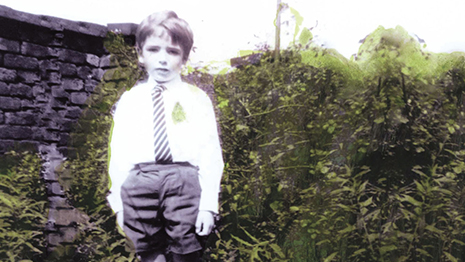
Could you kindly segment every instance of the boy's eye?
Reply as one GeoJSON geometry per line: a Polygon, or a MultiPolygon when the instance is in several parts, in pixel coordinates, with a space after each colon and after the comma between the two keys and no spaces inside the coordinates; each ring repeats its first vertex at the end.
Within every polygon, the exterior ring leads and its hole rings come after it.
{"type": "Polygon", "coordinates": [[[167,53],[174,55],[179,55],[180,53],[180,51],[179,50],[171,49],[167,51],[169,52],[167,53]]]}
{"type": "Polygon", "coordinates": [[[149,50],[147,51],[152,52],[158,52],[160,48],[158,47],[151,47],[147,49],[149,50]]]}

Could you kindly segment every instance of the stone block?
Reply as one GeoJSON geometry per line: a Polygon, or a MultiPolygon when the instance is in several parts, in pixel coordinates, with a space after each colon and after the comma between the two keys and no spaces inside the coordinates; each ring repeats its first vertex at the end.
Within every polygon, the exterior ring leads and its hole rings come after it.
{"type": "Polygon", "coordinates": [[[79,79],[63,79],[62,84],[64,90],[68,90],[77,91],[83,90],[84,86],[84,84],[83,80],[79,79]]]}
{"type": "Polygon", "coordinates": [[[35,101],[33,100],[26,99],[22,99],[21,102],[21,110],[35,109],[36,108],[35,101]]]}
{"type": "Polygon", "coordinates": [[[102,80],[103,76],[105,72],[104,70],[99,68],[94,68],[96,69],[92,69],[92,77],[93,79],[98,81],[102,80]]]}
{"type": "Polygon", "coordinates": [[[42,114],[42,119],[49,120],[54,120],[58,118],[60,118],[60,114],[57,111],[49,109],[42,114]]]}
{"type": "Polygon", "coordinates": [[[47,194],[50,196],[64,196],[64,191],[60,184],[57,182],[52,182],[47,185],[47,194]]]}
{"type": "Polygon", "coordinates": [[[102,68],[106,68],[110,67],[110,59],[111,55],[105,55],[107,56],[103,56],[100,60],[100,62],[99,67],[102,68]]]}
{"type": "Polygon", "coordinates": [[[9,151],[15,147],[15,142],[10,140],[6,140],[0,139],[0,153],[4,153],[9,151]]]}
{"type": "Polygon", "coordinates": [[[94,91],[95,87],[100,83],[98,81],[91,79],[89,79],[85,81],[85,91],[90,92],[94,91]]]}
{"type": "Polygon", "coordinates": [[[8,68],[16,68],[29,69],[34,70],[39,68],[39,62],[37,58],[18,55],[12,54],[5,54],[4,57],[4,66],[8,68]]]}
{"type": "Polygon", "coordinates": [[[46,90],[50,89],[48,85],[46,83],[42,82],[37,84],[32,87],[33,97],[36,98],[41,95],[44,95],[46,90]]]}
{"type": "Polygon", "coordinates": [[[32,89],[29,85],[21,84],[23,83],[20,83],[16,84],[11,84],[9,85],[10,91],[10,95],[13,96],[17,96],[21,97],[32,98],[33,94],[32,89]]]}
{"type": "Polygon", "coordinates": [[[100,60],[98,56],[91,54],[87,54],[86,56],[86,60],[87,64],[88,64],[95,67],[99,67],[100,60]]]}
{"type": "Polygon", "coordinates": [[[87,93],[81,92],[75,92],[71,94],[70,100],[72,104],[80,105],[84,105],[89,95],[87,93]]]}
{"type": "Polygon", "coordinates": [[[70,139],[70,135],[67,133],[62,133],[60,139],[60,141],[58,143],[59,146],[67,146],[69,143],[70,139]]]}
{"type": "Polygon", "coordinates": [[[56,51],[54,51],[54,49],[44,46],[26,42],[23,42],[21,46],[21,54],[28,56],[31,56],[39,58],[46,58],[52,56],[56,56],[56,51]]]}
{"type": "Polygon", "coordinates": [[[63,76],[75,76],[77,73],[77,69],[76,65],[67,63],[60,63],[58,64],[60,72],[63,76]]]}
{"type": "Polygon", "coordinates": [[[17,98],[5,97],[0,97],[0,109],[3,110],[17,110],[21,108],[21,100],[17,98]]]}
{"type": "Polygon", "coordinates": [[[62,128],[60,124],[59,122],[58,124],[59,119],[55,120],[53,120],[45,121],[43,123],[45,127],[46,125],[47,130],[52,131],[60,131],[62,128]]]}
{"type": "Polygon", "coordinates": [[[19,146],[21,149],[33,152],[36,151],[39,145],[39,142],[35,141],[20,141],[19,144],[19,146]]]}
{"type": "Polygon", "coordinates": [[[71,132],[74,128],[74,126],[76,123],[76,121],[75,120],[63,119],[61,121],[61,131],[67,132],[71,132]]]}
{"type": "Polygon", "coordinates": [[[54,131],[48,131],[43,133],[43,140],[47,142],[58,142],[60,139],[60,134],[58,132],[54,131]]]}
{"type": "Polygon", "coordinates": [[[50,208],[57,209],[71,209],[72,207],[68,202],[66,198],[58,196],[52,196],[48,198],[49,202],[50,208]]]}
{"type": "Polygon", "coordinates": [[[76,209],[50,209],[49,212],[49,219],[54,221],[56,225],[61,226],[70,226],[85,222],[86,220],[86,216],[82,214],[76,209]]]}
{"type": "Polygon", "coordinates": [[[61,73],[59,72],[48,72],[46,75],[47,81],[48,83],[57,84],[61,83],[61,73]]]}
{"type": "Polygon", "coordinates": [[[32,130],[30,127],[22,126],[0,126],[0,138],[9,139],[32,139],[32,130]]]}
{"type": "Polygon", "coordinates": [[[0,124],[3,124],[5,120],[4,114],[1,110],[0,112],[0,124]]]}
{"type": "Polygon", "coordinates": [[[108,82],[110,82],[115,80],[117,79],[113,79],[115,74],[118,69],[119,68],[114,68],[110,69],[106,70],[106,71],[103,76],[103,79],[108,82]]]}
{"type": "Polygon", "coordinates": [[[63,86],[52,86],[51,93],[53,97],[58,98],[69,98],[69,93],[65,91],[62,87],[63,86]]]}
{"type": "Polygon", "coordinates": [[[70,157],[74,157],[73,158],[77,157],[76,150],[72,148],[70,148],[67,146],[69,145],[65,146],[58,147],[58,151],[64,155],[66,155],[70,157]]]}
{"type": "Polygon", "coordinates": [[[50,60],[43,60],[39,62],[39,65],[41,69],[42,70],[46,71],[44,70],[56,71],[60,69],[59,65],[58,67],[58,62],[50,60]]]}
{"type": "Polygon", "coordinates": [[[57,232],[57,228],[54,222],[53,221],[50,221],[46,222],[44,230],[47,232],[57,232]]]}
{"type": "Polygon", "coordinates": [[[78,65],[82,65],[86,63],[87,58],[87,54],[72,50],[66,49],[61,49],[60,51],[59,49],[59,54],[58,56],[59,60],[66,62],[72,63],[78,65]]]}
{"type": "MultiPolygon", "coordinates": [[[[50,232],[49,234],[48,232],[46,239],[47,239],[47,243],[52,246],[58,246],[62,241],[62,237],[60,233],[56,232],[50,232]]],[[[53,253],[53,250],[52,251],[53,253]]]]}
{"type": "Polygon", "coordinates": [[[51,97],[50,101],[50,105],[52,109],[65,109],[67,107],[67,103],[68,99],[63,98],[59,98],[51,97]]]}
{"type": "Polygon", "coordinates": [[[10,40],[2,38],[0,38],[0,50],[6,51],[14,53],[19,53],[20,49],[20,43],[17,41],[10,40]]]}
{"type": "Polygon", "coordinates": [[[52,95],[48,94],[40,94],[36,96],[35,97],[35,101],[38,107],[44,107],[50,100],[50,96],[52,95]]]}
{"type": "Polygon", "coordinates": [[[11,70],[4,68],[0,68],[0,81],[11,82],[15,81],[15,80],[17,76],[17,72],[15,70],[11,70]]]}
{"type": "Polygon", "coordinates": [[[11,125],[35,125],[37,122],[37,118],[35,113],[31,112],[8,112],[6,113],[5,114],[5,123],[11,125]]]}
{"type": "Polygon", "coordinates": [[[32,139],[36,141],[42,141],[45,133],[46,132],[45,128],[41,127],[32,127],[33,136],[32,139]]]}
{"type": "Polygon", "coordinates": [[[64,116],[64,117],[72,119],[76,119],[80,117],[82,110],[80,107],[68,107],[64,116]]]}
{"type": "Polygon", "coordinates": [[[86,80],[92,78],[92,69],[90,67],[86,66],[80,66],[82,67],[78,67],[77,72],[78,77],[84,80],[86,80]]]}
{"type": "Polygon", "coordinates": [[[32,71],[21,71],[21,70],[17,72],[17,73],[21,82],[26,83],[32,83],[40,81],[41,78],[38,72],[32,71]]]}
{"type": "Polygon", "coordinates": [[[61,233],[62,231],[62,243],[73,243],[74,240],[78,232],[76,227],[65,227],[60,229],[61,233]]]}
{"type": "Polygon", "coordinates": [[[8,84],[4,83],[5,82],[0,82],[0,95],[9,95],[9,88],[8,84]]]}

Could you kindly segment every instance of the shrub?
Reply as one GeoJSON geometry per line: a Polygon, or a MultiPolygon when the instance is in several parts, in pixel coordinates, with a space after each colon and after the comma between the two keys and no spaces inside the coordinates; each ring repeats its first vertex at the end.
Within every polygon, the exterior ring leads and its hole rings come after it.
{"type": "Polygon", "coordinates": [[[326,50],[312,45],[307,49],[291,49],[281,53],[280,61],[274,61],[271,54],[264,54],[258,64],[245,66],[223,77],[217,77],[215,84],[221,115],[222,138],[226,167],[222,187],[222,204],[223,224],[208,255],[215,261],[455,261],[463,258],[464,224],[463,143],[463,96],[465,71],[465,56],[461,54],[435,54],[426,52],[400,27],[387,30],[380,27],[365,40],[355,61],[346,61],[333,50],[326,50]]]}
{"type": "Polygon", "coordinates": [[[40,174],[41,168],[40,158],[35,154],[26,152],[22,153],[12,152],[2,157],[2,161],[10,163],[12,166],[0,173],[0,260],[5,261],[43,261],[46,245],[44,226],[47,220],[47,200],[45,184],[40,174]]]}

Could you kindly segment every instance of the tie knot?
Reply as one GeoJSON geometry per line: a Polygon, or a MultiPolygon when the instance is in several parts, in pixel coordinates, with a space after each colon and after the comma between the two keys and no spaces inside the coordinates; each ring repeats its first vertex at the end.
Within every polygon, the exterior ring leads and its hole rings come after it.
{"type": "Polygon", "coordinates": [[[160,93],[166,90],[167,88],[163,85],[159,84],[155,86],[154,91],[155,92],[160,92],[160,93]]]}

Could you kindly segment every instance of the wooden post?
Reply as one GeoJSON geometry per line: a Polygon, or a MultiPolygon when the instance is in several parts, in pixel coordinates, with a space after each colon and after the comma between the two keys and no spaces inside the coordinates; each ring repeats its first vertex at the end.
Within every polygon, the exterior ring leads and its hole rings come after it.
{"type": "Polygon", "coordinates": [[[276,23],[275,25],[276,29],[275,34],[275,62],[279,61],[280,43],[280,37],[281,21],[280,16],[281,18],[281,0],[277,0],[277,6],[276,23]]]}

